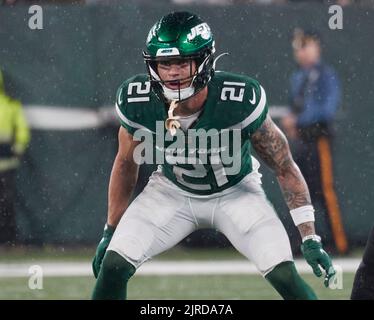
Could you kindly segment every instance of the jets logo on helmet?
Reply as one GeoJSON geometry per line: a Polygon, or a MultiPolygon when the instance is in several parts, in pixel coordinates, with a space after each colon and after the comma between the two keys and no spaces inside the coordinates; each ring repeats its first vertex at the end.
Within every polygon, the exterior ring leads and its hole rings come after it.
{"type": "Polygon", "coordinates": [[[189,41],[193,40],[195,37],[200,35],[202,38],[206,40],[210,38],[211,36],[211,32],[210,28],[207,23],[203,23],[191,29],[191,33],[188,34],[187,37],[189,41]]]}
{"type": "MultiPolygon", "coordinates": [[[[185,100],[195,95],[207,85],[214,74],[214,39],[210,27],[196,15],[188,12],[173,12],[160,19],[151,29],[147,37],[146,48],[143,55],[148,71],[151,83],[152,89],[161,100],[168,101],[180,101],[185,100]],[[192,66],[191,70],[189,87],[175,90],[168,88],[166,85],[168,81],[162,81],[159,75],[157,67],[158,63],[172,60],[193,61],[196,63],[196,71],[192,73],[192,66]]],[[[171,80],[180,84],[187,79],[171,80]]]]}

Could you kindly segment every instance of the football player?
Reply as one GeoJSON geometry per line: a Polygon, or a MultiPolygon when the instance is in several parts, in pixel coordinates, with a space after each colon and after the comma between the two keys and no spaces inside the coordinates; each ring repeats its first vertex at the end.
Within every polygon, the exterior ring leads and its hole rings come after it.
{"type": "Polygon", "coordinates": [[[102,240],[98,246],[93,263],[93,270],[97,281],[92,295],[92,299],[125,299],[127,295],[127,283],[136,270],[146,261],[177,244],[196,229],[210,227],[221,231],[230,241],[236,249],[255,264],[259,271],[279,293],[285,299],[316,299],[316,295],[300,276],[295,267],[287,233],[261,186],[261,175],[258,171],[259,163],[251,154],[252,147],[276,175],[293,219],[299,230],[302,238],[302,252],[318,277],[325,271],[325,286],[335,273],[330,257],[324,250],[314,227],[314,212],[307,186],[299,169],[292,158],[286,138],[269,116],[267,100],[264,88],[254,79],[243,75],[216,71],[215,44],[210,27],[196,15],[188,12],[173,12],[160,19],[150,30],[143,55],[149,73],[134,76],[123,83],[117,93],[116,109],[122,126],[119,130],[119,150],[114,162],[109,184],[108,216],[102,240]],[[130,205],[130,198],[136,185],[140,155],[147,153],[149,144],[157,154],[163,154],[158,170],[153,173],[146,187],[130,205]],[[199,138],[196,143],[191,132],[199,138]],[[144,147],[145,139],[149,143],[144,147]]]}

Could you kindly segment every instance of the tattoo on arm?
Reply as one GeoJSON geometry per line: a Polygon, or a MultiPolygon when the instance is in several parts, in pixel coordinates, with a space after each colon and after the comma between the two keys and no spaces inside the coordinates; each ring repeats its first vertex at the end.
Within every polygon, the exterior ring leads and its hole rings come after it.
{"type": "Polygon", "coordinates": [[[250,137],[253,148],[265,163],[275,172],[286,202],[289,208],[292,209],[306,205],[311,204],[310,194],[306,183],[298,167],[292,157],[286,137],[274,123],[268,115],[261,127],[250,137]]]}
{"type": "Polygon", "coordinates": [[[315,234],[316,233],[315,229],[314,222],[306,222],[299,225],[298,224],[298,229],[302,238],[306,236],[311,234],[315,234]]]}

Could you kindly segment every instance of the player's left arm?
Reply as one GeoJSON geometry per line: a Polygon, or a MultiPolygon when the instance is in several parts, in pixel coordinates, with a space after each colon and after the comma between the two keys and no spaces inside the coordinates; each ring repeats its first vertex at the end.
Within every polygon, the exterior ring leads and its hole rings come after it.
{"type": "Polygon", "coordinates": [[[314,212],[309,191],[303,175],[292,157],[287,139],[283,133],[276,125],[268,114],[262,124],[250,137],[251,142],[254,149],[264,162],[274,171],[276,175],[286,202],[290,210],[293,219],[298,228],[303,241],[302,250],[307,261],[312,267],[315,274],[318,276],[322,275],[319,265],[326,271],[325,285],[328,285],[328,280],[335,274],[331,260],[328,255],[323,249],[319,237],[315,234],[314,217],[314,212]]]}
{"type": "MultiPolygon", "coordinates": [[[[275,172],[286,202],[290,210],[305,206],[311,205],[311,200],[308,188],[304,178],[292,157],[288,143],[286,138],[282,131],[278,128],[268,114],[261,127],[254,132],[251,136],[251,142],[253,147],[256,152],[267,165],[271,169],[275,172]]],[[[301,237],[304,237],[315,233],[314,222],[310,221],[298,225],[301,237]]]]}

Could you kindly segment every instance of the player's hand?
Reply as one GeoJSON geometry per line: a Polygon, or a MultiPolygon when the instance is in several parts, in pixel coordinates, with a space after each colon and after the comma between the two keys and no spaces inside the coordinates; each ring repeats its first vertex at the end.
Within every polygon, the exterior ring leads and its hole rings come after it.
{"type": "Polygon", "coordinates": [[[326,272],[324,282],[325,287],[328,287],[330,281],[335,276],[336,272],[332,264],[332,260],[323,248],[321,242],[317,240],[313,239],[308,239],[303,242],[301,246],[301,250],[307,263],[312,267],[314,274],[318,277],[322,277],[322,272],[320,266],[326,272]]]}
{"type": "Polygon", "coordinates": [[[97,278],[99,273],[102,262],[103,259],[108,246],[114,233],[116,227],[110,226],[106,224],[104,228],[103,236],[96,250],[95,256],[92,263],[92,267],[95,278],[97,278]]]}

